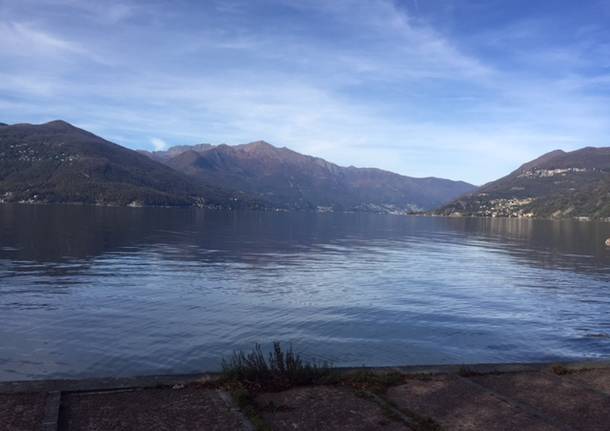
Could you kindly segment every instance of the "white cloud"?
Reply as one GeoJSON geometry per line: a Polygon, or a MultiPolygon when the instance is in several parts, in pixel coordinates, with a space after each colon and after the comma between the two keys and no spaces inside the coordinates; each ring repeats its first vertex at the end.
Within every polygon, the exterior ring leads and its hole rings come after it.
{"type": "Polygon", "coordinates": [[[30,11],[34,9],[51,11],[55,14],[64,14],[72,16],[78,15],[82,18],[88,19],[96,22],[114,24],[132,17],[137,12],[143,12],[154,8],[151,2],[145,6],[130,1],[114,0],[110,0],[102,2],[97,2],[86,0],[20,0],[14,4],[0,5],[5,6],[7,10],[30,11]]]}
{"type": "Polygon", "coordinates": [[[168,144],[163,140],[159,138],[151,138],[150,142],[151,142],[155,151],[162,151],[167,149],[168,148],[168,144]]]}
{"type": "MultiPolygon", "coordinates": [[[[409,175],[453,177],[480,183],[506,173],[524,161],[551,149],[603,144],[610,131],[607,113],[610,97],[597,89],[608,86],[608,76],[581,76],[576,69],[570,77],[506,69],[489,57],[475,56],[476,50],[465,50],[456,41],[410,16],[389,0],[348,0],[295,2],[291,0],[265,0],[301,9],[331,22],[335,38],[329,41],[305,28],[287,30],[280,25],[238,25],[231,20],[247,19],[256,2],[223,2],[222,20],[212,14],[195,28],[182,25],[184,16],[159,13],[154,22],[143,19],[130,20],[130,8],[114,2],[117,8],[100,22],[89,9],[79,15],[81,27],[77,32],[41,18],[11,17],[11,22],[0,21],[0,47],[7,61],[0,65],[0,111],[22,116],[14,122],[59,117],[71,121],[98,125],[92,131],[133,147],[146,145],[146,136],[158,133],[171,142],[188,144],[206,141],[235,144],[260,139],[343,164],[376,166],[409,175]],[[93,67],[81,60],[101,46],[109,53],[108,68],[93,67]],[[68,65],[48,61],[49,52],[76,60],[68,65]],[[7,67],[15,56],[17,66],[7,67]],[[107,24],[122,19],[120,26],[107,24]]],[[[570,47],[569,55],[559,51],[530,49],[524,42],[521,47],[536,58],[538,71],[561,70],[571,58],[593,58],[581,46],[570,47]]],[[[169,147],[163,139],[151,138],[148,145],[158,151],[169,147]]],[[[522,37],[529,40],[538,29],[530,25],[522,37]]],[[[489,48],[500,52],[507,43],[499,40],[489,48]]],[[[79,1],[64,0],[73,11],[79,1]]],[[[576,68],[581,62],[570,62],[570,68],[576,68]]]]}
{"type": "Polygon", "coordinates": [[[76,44],[70,42],[61,38],[34,28],[30,24],[15,22],[0,22],[0,47],[5,53],[9,52],[14,55],[24,55],[52,53],[60,51],[81,54],[85,51],[76,44]]]}
{"type": "Polygon", "coordinates": [[[43,60],[47,60],[51,58],[60,59],[67,59],[75,61],[79,58],[85,58],[100,64],[108,64],[108,61],[102,56],[81,44],[34,26],[31,22],[0,21],[0,51],[6,56],[25,59],[29,62],[33,59],[43,60]]]}

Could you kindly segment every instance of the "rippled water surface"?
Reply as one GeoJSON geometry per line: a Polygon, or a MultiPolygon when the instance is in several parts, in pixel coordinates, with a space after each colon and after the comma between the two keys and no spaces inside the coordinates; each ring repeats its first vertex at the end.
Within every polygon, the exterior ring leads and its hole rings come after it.
{"type": "Polygon", "coordinates": [[[610,252],[602,244],[610,234],[610,224],[593,222],[429,218],[354,214],[220,212],[186,209],[149,209],[24,206],[0,206],[0,380],[163,373],[187,373],[218,368],[220,359],[236,349],[277,340],[289,341],[305,356],[328,360],[338,365],[377,365],[530,361],[610,357],[610,252]]]}

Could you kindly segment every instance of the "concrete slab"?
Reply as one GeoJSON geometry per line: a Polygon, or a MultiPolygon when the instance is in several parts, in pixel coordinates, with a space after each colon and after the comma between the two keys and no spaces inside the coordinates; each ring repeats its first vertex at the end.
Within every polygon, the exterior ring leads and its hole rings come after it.
{"type": "Polygon", "coordinates": [[[471,380],[504,396],[525,404],[550,417],[574,429],[592,431],[608,431],[610,427],[610,397],[577,385],[567,379],[547,373],[531,372],[529,373],[521,373],[477,376],[471,377],[471,380]]]}
{"type": "Polygon", "coordinates": [[[592,369],[590,370],[585,370],[576,372],[567,376],[583,382],[590,387],[610,395],[610,369],[592,369]]]}
{"type": "Polygon", "coordinates": [[[43,431],[57,431],[58,427],[59,417],[59,413],[61,401],[61,393],[56,391],[47,393],[46,401],[45,406],[44,418],[42,422],[40,430],[43,431]]]}
{"type": "Polygon", "coordinates": [[[122,388],[126,389],[133,388],[152,388],[162,386],[168,386],[198,382],[209,382],[215,380],[220,376],[216,373],[204,373],[200,374],[172,375],[149,375],[132,377],[118,378],[111,377],[105,378],[79,379],[41,380],[19,381],[0,381],[0,393],[19,392],[47,392],[58,391],[62,392],[97,391],[122,388]]]}
{"type": "Polygon", "coordinates": [[[331,431],[335,430],[368,431],[378,430],[395,431],[410,430],[407,426],[375,402],[357,395],[349,389],[344,387],[324,386],[296,388],[278,393],[268,393],[257,396],[255,400],[261,415],[265,421],[274,430],[306,430],[331,431]]]}
{"type": "Polygon", "coordinates": [[[403,411],[414,413],[419,416],[431,418],[445,429],[449,430],[514,431],[550,431],[558,429],[539,418],[509,404],[470,382],[457,376],[433,376],[426,379],[410,379],[404,384],[389,388],[386,398],[403,411]]]}
{"type": "Polygon", "coordinates": [[[41,429],[45,414],[47,393],[13,393],[9,394],[0,394],[0,431],[37,431],[41,429]]]}
{"type": "Polygon", "coordinates": [[[108,392],[63,394],[60,416],[60,431],[104,431],[108,430],[127,431],[171,430],[179,431],[194,430],[227,431],[248,430],[241,417],[220,396],[218,391],[187,387],[180,389],[149,389],[108,392]]]}

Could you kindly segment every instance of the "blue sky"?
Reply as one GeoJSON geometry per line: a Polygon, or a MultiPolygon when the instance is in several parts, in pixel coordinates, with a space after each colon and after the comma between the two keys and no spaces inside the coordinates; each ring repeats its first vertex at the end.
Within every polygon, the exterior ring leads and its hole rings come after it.
{"type": "Polygon", "coordinates": [[[480,184],[505,174],[524,162],[550,150],[610,145],[610,1],[432,0],[276,0],[170,1],[0,0],[0,121],[36,123],[61,118],[127,147],[147,149],[204,142],[236,144],[262,139],[344,165],[374,166],[413,176],[434,176],[465,180],[480,184]]]}

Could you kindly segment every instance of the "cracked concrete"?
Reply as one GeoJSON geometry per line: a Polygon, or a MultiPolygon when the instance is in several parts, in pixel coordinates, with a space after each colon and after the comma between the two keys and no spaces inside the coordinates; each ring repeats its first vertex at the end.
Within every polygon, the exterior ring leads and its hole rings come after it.
{"type": "Polygon", "coordinates": [[[564,364],[560,369],[549,364],[493,365],[470,366],[466,369],[453,366],[443,367],[407,367],[372,370],[378,373],[401,371],[402,376],[381,392],[374,393],[345,384],[297,387],[285,391],[255,394],[250,412],[241,411],[228,393],[203,382],[214,382],[214,376],[158,376],[116,380],[106,379],[76,381],[0,382],[0,431],[20,431],[189,430],[249,430],[260,429],[283,430],[409,430],[536,431],[571,430],[610,431],[610,363],[591,363],[587,364],[564,364]]]}

